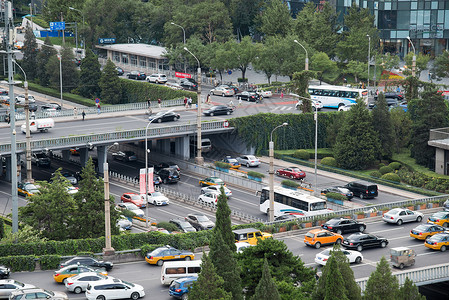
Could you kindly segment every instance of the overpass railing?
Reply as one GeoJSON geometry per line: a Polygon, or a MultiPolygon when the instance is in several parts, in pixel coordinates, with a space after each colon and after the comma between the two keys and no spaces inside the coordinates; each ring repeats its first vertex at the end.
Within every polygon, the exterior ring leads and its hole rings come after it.
{"type": "MultiPolygon", "coordinates": [[[[424,267],[408,271],[403,271],[392,274],[398,279],[400,285],[403,285],[407,277],[414,282],[417,286],[435,283],[449,280],[449,263],[445,263],[447,264],[442,264],[428,267],[424,267]]],[[[356,279],[357,283],[363,292],[366,288],[367,283],[369,278],[367,277],[365,278],[356,279]]]]}
{"type": "MultiPolygon", "coordinates": [[[[65,147],[86,146],[89,144],[98,145],[107,144],[124,140],[128,141],[141,139],[145,138],[146,134],[144,127],[143,129],[124,130],[122,131],[86,135],[62,137],[42,140],[31,140],[31,149],[35,150],[52,149],[60,149],[65,147]]],[[[152,128],[148,129],[148,137],[160,137],[195,133],[197,129],[196,123],[194,124],[187,124],[171,126],[152,128]]],[[[230,127],[224,127],[223,121],[214,121],[210,122],[203,122],[201,125],[202,131],[206,132],[223,129],[232,130],[230,127]]],[[[0,154],[11,154],[11,144],[0,144],[0,154]]],[[[25,141],[19,141],[16,146],[17,152],[21,152],[25,151],[26,143],[25,141]]]]}

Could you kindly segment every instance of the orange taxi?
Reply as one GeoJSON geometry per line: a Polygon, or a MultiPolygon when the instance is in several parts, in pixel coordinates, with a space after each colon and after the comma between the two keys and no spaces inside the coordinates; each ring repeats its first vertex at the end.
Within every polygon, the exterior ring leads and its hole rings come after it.
{"type": "Polygon", "coordinates": [[[422,224],[416,227],[410,231],[410,236],[419,240],[424,240],[436,234],[445,232],[445,228],[441,226],[433,224],[428,223],[426,224],[422,224]]]}
{"type": "Polygon", "coordinates": [[[65,283],[66,279],[70,277],[72,277],[81,273],[90,272],[96,272],[102,275],[106,276],[109,274],[103,269],[95,269],[91,267],[75,264],[77,265],[70,265],[60,269],[60,270],[55,271],[53,277],[56,282],[61,283],[65,283]]]}
{"type": "Polygon", "coordinates": [[[305,235],[304,242],[307,246],[311,246],[317,248],[317,249],[321,247],[323,245],[335,244],[336,243],[340,244],[343,240],[343,236],[339,234],[331,232],[327,230],[321,229],[314,229],[312,230],[311,230],[305,235]]]}
{"type": "Polygon", "coordinates": [[[449,233],[441,233],[433,236],[429,238],[425,241],[425,246],[431,249],[435,250],[439,250],[443,252],[446,251],[449,246],[449,233]]]}
{"type": "Polygon", "coordinates": [[[151,252],[147,253],[145,257],[145,261],[150,264],[155,264],[161,266],[165,261],[178,260],[192,260],[196,257],[193,252],[183,250],[179,250],[168,245],[166,246],[157,248],[151,252]]]}
{"type": "Polygon", "coordinates": [[[449,212],[447,211],[441,211],[433,214],[428,218],[427,223],[431,223],[439,225],[444,227],[448,227],[449,225],[449,212]]]}

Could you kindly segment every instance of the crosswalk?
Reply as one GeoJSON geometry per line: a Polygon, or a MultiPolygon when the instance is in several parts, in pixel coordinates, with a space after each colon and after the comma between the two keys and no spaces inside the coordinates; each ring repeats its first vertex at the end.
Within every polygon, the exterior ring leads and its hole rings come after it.
{"type": "Polygon", "coordinates": [[[290,105],[288,106],[276,106],[272,108],[271,109],[271,110],[276,111],[276,110],[283,111],[295,110],[295,107],[290,105]]]}

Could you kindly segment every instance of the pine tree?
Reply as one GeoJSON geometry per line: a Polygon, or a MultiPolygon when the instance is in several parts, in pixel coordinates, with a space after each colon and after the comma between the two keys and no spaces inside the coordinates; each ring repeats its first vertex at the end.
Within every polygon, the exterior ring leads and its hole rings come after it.
{"type": "Polygon", "coordinates": [[[75,63],[74,64],[75,58],[73,48],[67,45],[63,45],[61,50],[62,62],[62,70],[63,88],[63,92],[70,92],[78,87],[79,79],[79,72],[75,63]]]}
{"type": "Polygon", "coordinates": [[[223,240],[221,232],[215,229],[210,242],[210,250],[209,255],[212,262],[216,269],[217,274],[224,279],[224,283],[223,287],[225,291],[230,292],[232,295],[234,300],[243,299],[243,294],[241,284],[240,272],[240,268],[237,264],[236,260],[234,257],[233,253],[227,246],[223,240]]]}
{"type": "Polygon", "coordinates": [[[44,66],[37,69],[37,78],[40,85],[44,86],[48,86],[49,84],[49,74],[48,74],[46,66],[51,57],[55,56],[57,52],[56,50],[51,47],[47,47],[52,45],[50,38],[47,36],[44,42],[44,45],[49,45],[47,46],[42,46],[37,56],[37,61],[38,65],[42,66],[44,66]]]}
{"type": "Polygon", "coordinates": [[[111,60],[108,60],[102,74],[99,82],[99,86],[101,90],[101,98],[105,103],[114,104],[119,104],[121,100],[121,87],[120,80],[118,77],[115,65],[111,60]]]}
{"type": "Polygon", "coordinates": [[[251,299],[254,300],[280,300],[281,298],[278,291],[276,286],[271,276],[267,260],[265,257],[264,261],[262,273],[262,276],[255,290],[255,293],[251,299]]]}
{"type": "Polygon", "coordinates": [[[0,240],[4,238],[5,234],[4,223],[4,221],[1,217],[0,220],[0,240]]]}
{"type": "Polygon", "coordinates": [[[37,77],[38,63],[37,59],[38,51],[36,40],[32,28],[28,26],[26,29],[24,40],[23,53],[22,66],[26,75],[28,81],[32,80],[37,77]]]}
{"type": "Polygon", "coordinates": [[[86,57],[82,60],[80,68],[80,80],[79,91],[81,95],[87,98],[95,98],[100,96],[100,89],[98,83],[100,79],[101,75],[101,66],[96,55],[90,50],[86,50],[86,57]]]}
{"type": "Polygon", "coordinates": [[[224,280],[216,272],[216,270],[211,260],[207,254],[203,253],[202,261],[201,266],[201,271],[196,282],[195,281],[189,291],[188,296],[190,299],[201,300],[219,299],[226,300],[232,300],[232,295],[223,289],[224,280]]]}
{"type": "Polygon", "coordinates": [[[229,249],[233,252],[237,251],[236,250],[234,233],[232,231],[231,219],[230,217],[231,211],[229,207],[227,198],[224,191],[224,187],[220,187],[220,194],[218,198],[217,208],[216,215],[216,225],[213,231],[219,231],[223,239],[224,243],[228,245],[229,249]]]}
{"type": "Polygon", "coordinates": [[[370,276],[367,283],[363,299],[368,300],[377,300],[394,299],[398,299],[399,286],[397,278],[392,274],[390,266],[388,262],[384,256],[383,256],[378,264],[376,269],[370,276]]]}
{"type": "Polygon", "coordinates": [[[418,287],[414,284],[414,282],[407,277],[406,278],[406,279],[403,286],[400,287],[399,292],[398,300],[426,300],[426,297],[420,294],[419,291],[418,287]]]}
{"type": "Polygon", "coordinates": [[[384,94],[380,93],[378,97],[376,105],[372,111],[372,127],[377,133],[379,137],[380,147],[378,150],[378,160],[385,159],[390,160],[393,152],[394,138],[394,133],[389,108],[386,101],[384,94]]]}
{"type": "Polygon", "coordinates": [[[331,255],[326,264],[327,275],[324,279],[325,283],[324,300],[348,300],[346,293],[345,287],[341,283],[343,282],[343,278],[338,267],[338,264],[336,260],[335,256],[331,255]]]}

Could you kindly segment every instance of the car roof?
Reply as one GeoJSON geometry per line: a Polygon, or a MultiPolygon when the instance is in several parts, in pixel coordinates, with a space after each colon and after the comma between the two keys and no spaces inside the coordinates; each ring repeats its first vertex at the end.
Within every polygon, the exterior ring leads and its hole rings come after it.
{"type": "Polygon", "coordinates": [[[203,213],[195,212],[193,213],[188,214],[188,216],[205,216],[203,213]]]}
{"type": "Polygon", "coordinates": [[[309,233],[315,233],[324,232],[328,232],[328,230],[322,229],[313,229],[308,232],[309,233]]]}
{"type": "Polygon", "coordinates": [[[259,229],[251,228],[246,228],[242,229],[239,229],[231,231],[237,234],[249,233],[253,232],[257,232],[261,231],[259,229]]]}

